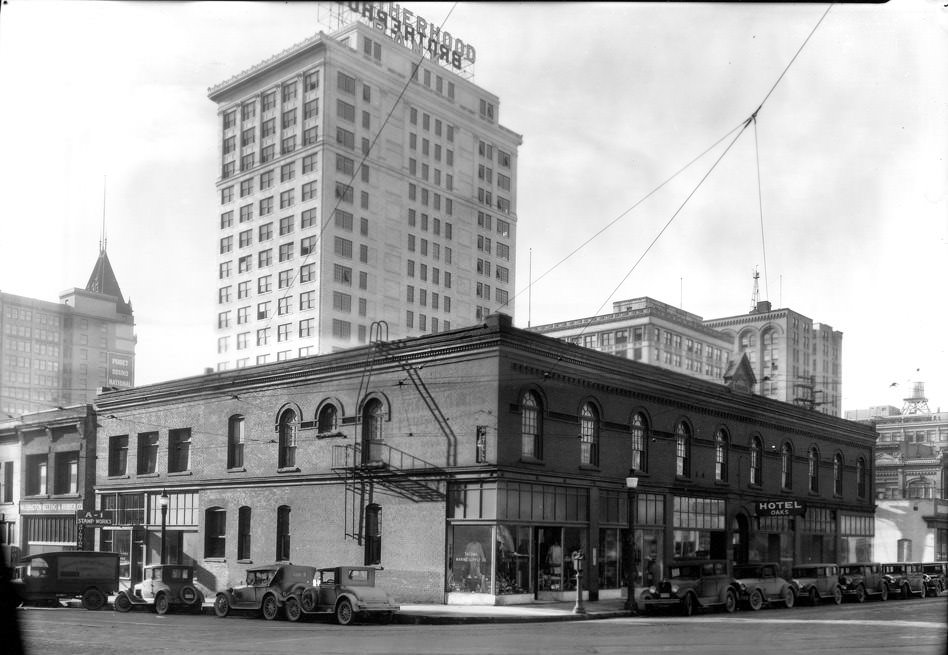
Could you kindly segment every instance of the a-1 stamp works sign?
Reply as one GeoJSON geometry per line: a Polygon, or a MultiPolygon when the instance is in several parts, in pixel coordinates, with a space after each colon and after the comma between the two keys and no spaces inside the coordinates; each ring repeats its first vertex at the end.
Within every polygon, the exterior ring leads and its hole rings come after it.
{"type": "Polygon", "coordinates": [[[806,509],[806,505],[795,500],[781,500],[779,501],[758,501],[756,504],[756,514],[759,517],[772,516],[801,516],[805,515],[806,509]]]}
{"type": "Polygon", "coordinates": [[[76,517],[77,526],[82,527],[99,527],[112,526],[113,522],[111,516],[105,516],[104,511],[93,511],[77,510],[76,517]]]}

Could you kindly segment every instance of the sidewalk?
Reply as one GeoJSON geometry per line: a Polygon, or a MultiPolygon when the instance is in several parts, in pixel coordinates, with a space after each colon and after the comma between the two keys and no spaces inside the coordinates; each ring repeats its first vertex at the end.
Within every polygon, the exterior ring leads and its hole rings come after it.
{"type": "Polygon", "coordinates": [[[394,622],[404,624],[454,624],[538,622],[588,620],[630,616],[623,598],[614,600],[588,601],[583,602],[585,613],[581,614],[574,613],[575,602],[559,602],[536,604],[496,606],[470,605],[402,604],[400,611],[396,614],[394,622]]]}
{"type": "MultiPolygon", "coordinates": [[[[589,620],[630,616],[623,598],[598,601],[584,601],[585,614],[574,613],[575,602],[551,602],[532,604],[498,606],[474,605],[402,604],[393,619],[393,623],[406,624],[461,624],[539,622],[589,620]]],[[[66,607],[81,608],[81,604],[77,598],[62,601],[66,607]]],[[[213,600],[205,600],[203,614],[213,615],[213,600]]],[[[110,596],[104,609],[111,610],[114,596],[110,596]]]]}

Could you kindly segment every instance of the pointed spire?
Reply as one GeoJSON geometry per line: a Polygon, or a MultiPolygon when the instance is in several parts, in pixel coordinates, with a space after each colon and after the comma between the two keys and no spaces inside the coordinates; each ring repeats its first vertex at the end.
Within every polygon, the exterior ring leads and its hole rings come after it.
{"type": "Polygon", "coordinates": [[[107,247],[106,228],[106,185],[107,179],[105,175],[103,178],[103,196],[102,219],[102,229],[100,241],[100,253],[105,253],[107,247]]]}

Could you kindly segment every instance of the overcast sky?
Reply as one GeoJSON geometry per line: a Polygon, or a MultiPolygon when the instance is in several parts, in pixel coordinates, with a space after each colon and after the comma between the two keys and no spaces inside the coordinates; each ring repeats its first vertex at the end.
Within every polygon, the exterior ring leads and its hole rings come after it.
{"type": "MultiPolygon", "coordinates": [[[[755,266],[760,272],[760,297],[843,331],[843,409],[902,404],[914,379],[925,380],[931,408],[948,407],[948,360],[945,323],[948,274],[948,12],[942,1],[900,0],[885,5],[834,5],[792,65],[782,74],[829,5],[613,3],[401,3],[477,48],[474,82],[500,96],[499,122],[524,137],[519,159],[516,325],[521,327],[609,312],[613,301],[647,295],[710,319],[749,311],[755,266]],[[635,204],[729,132],[730,136],[640,205],[635,204]],[[568,259],[563,258],[626,211],[619,221],[568,259]],[[724,152],[765,96],[756,121],[724,152]]],[[[206,89],[322,30],[316,3],[192,3],[11,0],[0,10],[0,291],[58,302],[60,291],[85,285],[97,256],[103,213],[103,180],[109,256],[123,291],[133,301],[137,331],[136,382],[143,384],[197,374],[215,361],[217,115],[206,89]]]]}

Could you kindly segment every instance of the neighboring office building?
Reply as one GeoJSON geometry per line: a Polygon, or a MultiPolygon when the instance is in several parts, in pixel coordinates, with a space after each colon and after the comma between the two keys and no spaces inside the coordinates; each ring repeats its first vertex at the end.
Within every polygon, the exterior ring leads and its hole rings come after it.
{"type": "Polygon", "coordinates": [[[92,532],[81,535],[77,532],[77,510],[92,510],[95,468],[96,420],[92,405],[76,405],[70,407],[27,414],[19,419],[0,422],[0,483],[0,511],[3,515],[4,542],[14,547],[16,554],[27,555],[59,550],[75,550],[85,536],[84,546],[91,547],[92,532]]]}
{"type": "Polygon", "coordinates": [[[875,550],[881,561],[948,561],[948,413],[928,410],[922,381],[917,383],[901,412],[891,407],[876,408],[877,413],[864,419],[865,410],[847,413],[847,417],[860,417],[862,421],[874,426],[879,435],[875,454],[876,502],[877,506],[875,550]]]}
{"type": "Polygon", "coordinates": [[[734,345],[733,355],[735,359],[746,353],[761,384],[759,392],[765,396],[811,408],[828,415],[841,416],[842,380],[842,332],[834,330],[829,325],[816,323],[806,316],[786,308],[772,310],[770,301],[759,301],[750,313],[735,316],[705,320],[703,324],[729,335],[734,345]]]}
{"type": "Polygon", "coordinates": [[[515,278],[517,150],[522,138],[499,124],[499,98],[450,70],[416,53],[366,24],[354,23],[330,35],[320,33],[210,89],[220,115],[220,177],[216,184],[220,200],[218,253],[217,370],[329,352],[369,342],[372,322],[384,320],[383,338],[402,338],[472,324],[500,306],[512,313],[515,278]]]}
{"type": "Polygon", "coordinates": [[[531,327],[529,330],[574,344],[695,376],[711,381],[721,382],[732,358],[733,338],[723,333],[705,326],[702,317],[647,297],[613,302],[613,313],[531,327]]]}
{"type": "Polygon", "coordinates": [[[754,378],[746,365],[738,367],[730,387],[581,348],[513,327],[508,316],[494,314],[477,326],[305,358],[100,394],[96,504],[115,524],[98,530],[97,547],[122,553],[129,581],[160,556],[159,495],[168,493],[167,542],[169,560],[194,563],[201,584],[212,591],[237,584],[251,564],[266,562],[380,564],[379,585],[397,589],[403,602],[502,604],[575,599],[571,552],[583,549],[589,574],[584,580],[591,598],[621,597],[631,568],[626,477],[636,467],[635,570],[642,571],[648,558],[663,564],[682,557],[799,562],[871,559],[874,496],[870,466],[876,432],[864,426],[749,393],[754,378]],[[805,516],[765,516],[755,508],[760,500],[805,505],[805,516]]]}
{"type": "Polygon", "coordinates": [[[722,381],[730,368],[746,353],[758,384],[757,394],[811,408],[835,416],[840,416],[842,334],[789,309],[772,310],[768,301],[759,301],[751,313],[732,317],[706,320],[701,317],[647,297],[614,302],[612,314],[530,327],[532,331],[597,350],[637,360],[711,381],[722,381]]]}
{"type": "Polygon", "coordinates": [[[135,344],[134,321],[131,303],[125,301],[103,246],[85,289],[73,288],[60,294],[60,304],[0,292],[0,352],[0,418],[13,417],[52,408],[91,402],[100,387],[129,387],[134,385],[135,344]]]}

